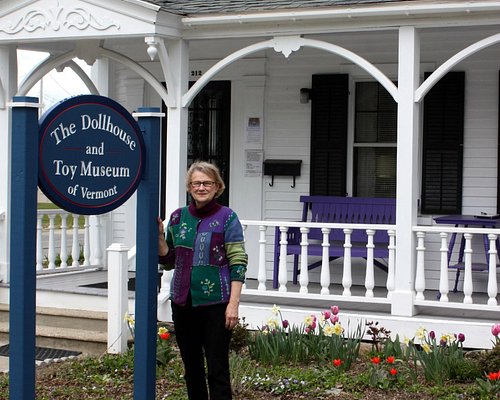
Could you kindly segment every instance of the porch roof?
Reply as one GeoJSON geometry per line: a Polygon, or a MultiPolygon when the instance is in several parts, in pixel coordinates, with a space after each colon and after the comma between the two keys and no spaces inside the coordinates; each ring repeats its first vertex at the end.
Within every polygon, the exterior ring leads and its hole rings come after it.
{"type": "Polygon", "coordinates": [[[280,10],[322,8],[337,6],[356,6],[370,4],[393,3],[400,3],[416,0],[269,0],[265,1],[245,0],[213,0],[209,2],[205,0],[150,0],[149,2],[153,3],[162,7],[165,11],[185,16],[192,16],[202,14],[218,13],[223,14],[249,12],[272,11],[280,10]]]}

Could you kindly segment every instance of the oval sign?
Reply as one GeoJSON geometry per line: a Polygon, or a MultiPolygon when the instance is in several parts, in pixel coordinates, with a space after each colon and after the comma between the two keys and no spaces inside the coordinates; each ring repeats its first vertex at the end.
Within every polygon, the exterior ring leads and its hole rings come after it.
{"type": "Polygon", "coordinates": [[[140,181],[144,162],[144,142],[138,124],[125,108],[113,100],[106,97],[91,95],[83,95],[70,98],[57,104],[44,114],[40,121],[39,140],[39,186],[43,192],[54,204],[71,213],[87,215],[95,215],[108,212],[122,205],[135,191],[140,181]]]}

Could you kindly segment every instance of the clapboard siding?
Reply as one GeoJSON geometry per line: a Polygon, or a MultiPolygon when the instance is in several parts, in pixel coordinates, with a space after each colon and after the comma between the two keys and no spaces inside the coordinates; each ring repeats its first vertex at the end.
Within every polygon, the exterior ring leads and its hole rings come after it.
{"type": "MultiPolygon", "coordinates": [[[[302,169],[295,188],[291,188],[291,178],[275,176],[274,187],[268,187],[269,178],[264,179],[263,191],[265,219],[298,220],[301,214],[301,206],[298,200],[300,195],[309,194],[309,188],[311,105],[299,103],[299,92],[302,87],[311,88],[311,75],[325,73],[348,73],[352,81],[372,79],[362,70],[338,56],[314,49],[300,49],[287,59],[281,54],[269,51],[266,67],[265,142],[265,158],[302,159],[302,169]]],[[[500,51],[495,47],[483,51],[462,62],[453,69],[465,72],[465,101],[463,195],[463,213],[474,214],[481,211],[495,212],[496,204],[497,151],[498,123],[498,94],[497,85],[492,85],[491,80],[498,81],[500,51]]],[[[392,79],[397,80],[397,32],[360,32],[353,34],[323,35],[320,39],[336,44],[358,54],[378,66],[392,79]]],[[[496,32],[490,29],[467,36],[467,28],[460,29],[428,30],[421,33],[422,72],[434,70],[429,65],[437,67],[459,51],[473,43],[496,32]]],[[[439,235],[426,235],[426,265],[430,270],[427,277],[427,286],[436,288],[439,280],[440,242],[439,235]]],[[[481,237],[473,239],[474,256],[481,256],[481,237]]],[[[274,233],[268,230],[267,241],[274,241],[274,233]]],[[[362,271],[354,270],[358,279],[362,271]]],[[[317,278],[316,271],[310,275],[312,279],[317,278]]],[[[450,283],[455,275],[450,271],[450,283]]],[[[272,254],[268,253],[268,260],[272,261],[272,254]]]]}

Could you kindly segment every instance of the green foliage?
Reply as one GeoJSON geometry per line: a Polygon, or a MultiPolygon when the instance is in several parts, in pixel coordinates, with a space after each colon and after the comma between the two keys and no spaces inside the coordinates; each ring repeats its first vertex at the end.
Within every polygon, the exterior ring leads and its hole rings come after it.
{"type": "Polygon", "coordinates": [[[252,358],[260,362],[276,364],[295,363],[306,363],[314,361],[328,365],[337,359],[333,369],[343,371],[350,369],[354,361],[358,358],[361,341],[364,334],[361,324],[352,332],[346,331],[340,324],[337,317],[338,307],[331,307],[336,309],[335,314],[330,311],[324,311],[319,318],[313,315],[307,317],[302,325],[289,325],[287,320],[284,320],[279,307],[273,306],[274,317],[268,319],[267,324],[255,333],[249,343],[249,352],[252,358]]]}
{"type": "Polygon", "coordinates": [[[488,373],[494,371],[500,371],[500,342],[497,340],[493,348],[489,351],[487,351],[481,354],[479,362],[483,369],[483,373],[488,373]]]}
{"type": "Polygon", "coordinates": [[[438,341],[434,332],[427,332],[425,328],[420,328],[417,332],[417,339],[420,343],[416,343],[415,339],[408,341],[409,359],[413,359],[422,366],[423,375],[427,382],[432,382],[439,385],[448,380],[456,378],[464,368],[464,364],[468,361],[464,359],[463,340],[459,340],[460,335],[447,334],[443,334],[438,341]]]}
{"type": "Polygon", "coordinates": [[[478,379],[476,380],[478,387],[479,393],[482,399],[498,399],[500,396],[500,370],[493,379],[492,374],[487,375],[484,379],[478,379]]]}
{"type": "MultiPolygon", "coordinates": [[[[163,325],[164,324],[159,324],[158,327],[156,341],[156,357],[157,365],[161,367],[165,367],[176,357],[176,353],[174,349],[173,340],[172,336],[168,330],[168,327],[163,325]]],[[[126,314],[125,317],[129,330],[133,339],[135,339],[135,320],[133,316],[126,314]]]]}
{"type": "Polygon", "coordinates": [[[248,325],[245,321],[245,316],[238,321],[237,325],[233,328],[231,337],[230,346],[230,350],[237,352],[240,352],[247,347],[250,337],[250,333],[248,329],[247,330],[248,325]]]}

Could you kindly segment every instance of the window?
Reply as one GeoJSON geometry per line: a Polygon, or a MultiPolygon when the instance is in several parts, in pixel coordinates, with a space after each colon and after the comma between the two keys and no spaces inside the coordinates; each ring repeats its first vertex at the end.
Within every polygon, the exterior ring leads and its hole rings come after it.
{"type": "Polygon", "coordinates": [[[357,82],[355,88],[355,119],[353,153],[354,157],[353,174],[353,195],[359,197],[387,197],[392,198],[396,196],[396,151],[397,129],[397,104],[385,89],[377,82],[357,82]]]}
{"type": "MultiPolygon", "coordinates": [[[[465,74],[461,72],[449,72],[429,92],[424,98],[422,168],[421,213],[430,214],[460,214],[462,201],[462,169],[464,117],[465,74]]],[[[355,93],[353,157],[353,197],[396,197],[397,103],[378,82],[356,82],[355,93]]],[[[335,75],[312,75],[311,167],[310,195],[346,196],[347,163],[348,75],[339,74],[335,75]]]]}

